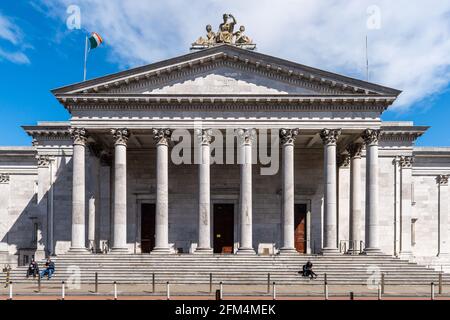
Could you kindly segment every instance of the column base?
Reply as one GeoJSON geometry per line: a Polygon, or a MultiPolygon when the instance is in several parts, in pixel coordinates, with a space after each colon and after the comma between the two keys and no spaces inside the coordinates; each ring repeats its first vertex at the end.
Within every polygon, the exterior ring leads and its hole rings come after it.
{"type": "Polygon", "coordinates": [[[171,248],[154,248],[150,253],[151,255],[155,255],[159,254],[163,255],[174,254],[170,249],[171,248]]]}
{"type": "Polygon", "coordinates": [[[196,248],[196,251],[195,249],[194,254],[209,254],[209,255],[213,254],[213,249],[211,248],[196,248]]]}
{"type": "Polygon", "coordinates": [[[282,255],[297,255],[299,254],[295,248],[282,248],[279,250],[279,254],[282,255]]]}
{"type": "Polygon", "coordinates": [[[71,247],[67,253],[70,254],[90,254],[91,252],[86,248],[77,248],[71,247]]]}
{"type": "Polygon", "coordinates": [[[345,253],[348,255],[359,255],[361,253],[359,249],[350,249],[345,253]]]}
{"type": "Polygon", "coordinates": [[[321,253],[321,255],[327,256],[331,256],[335,255],[333,256],[339,255],[341,254],[337,248],[322,248],[321,253]]]}
{"type": "Polygon", "coordinates": [[[384,255],[380,248],[365,248],[362,254],[365,255],[371,256],[384,255]]]}
{"type": "Polygon", "coordinates": [[[398,256],[401,260],[402,259],[410,261],[413,261],[414,257],[413,253],[410,251],[406,251],[408,252],[400,252],[398,256]]]}
{"type": "Polygon", "coordinates": [[[113,248],[115,247],[111,248],[111,254],[128,254],[129,252],[128,248],[113,248]]]}
{"type": "Polygon", "coordinates": [[[237,252],[235,253],[238,255],[255,255],[256,253],[254,249],[252,248],[239,248],[237,252]]]}

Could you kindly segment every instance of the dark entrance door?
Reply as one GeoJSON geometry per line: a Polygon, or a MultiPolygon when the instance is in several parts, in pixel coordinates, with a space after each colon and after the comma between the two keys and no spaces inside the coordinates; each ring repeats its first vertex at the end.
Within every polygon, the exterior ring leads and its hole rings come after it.
{"type": "Polygon", "coordinates": [[[141,253],[150,253],[154,247],[155,243],[155,204],[145,203],[141,205],[141,253]]]}
{"type": "Polygon", "coordinates": [[[295,204],[295,215],[294,219],[295,233],[294,238],[296,251],[300,253],[306,254],[306,240],[307,242],[306,233],[306,224],[307,204],[295,204]]]}
{"type": "Polygon", "coordinates": [[[233,253],[234,237],[234,204],[214,204],[213,208],[214,216],[213,231],[214,253],[224,253],[231,254],[233,253]]]}

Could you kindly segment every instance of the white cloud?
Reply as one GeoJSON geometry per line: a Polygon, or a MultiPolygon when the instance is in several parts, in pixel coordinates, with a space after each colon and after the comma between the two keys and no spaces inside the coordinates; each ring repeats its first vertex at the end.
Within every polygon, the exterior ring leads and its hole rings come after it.
{"type": "Polygon", "coordinates": [[[223,12],[234,13],[239,23],[245,23],[248,35],[254,39],[260,52],[277,56],[315,67],[365,79],[365,35],[369,36],[370,77],[371,81],[405,91],[394,107],[398,110],[406,110],[414,104],[442,91],[450,83],[450,2],[439,0],[420,0],[412,2],[407,0],[350,0],[346,1],[332,0],[247,0],[243,1],[191,0],[144,1],[140,0],[118,1],[65,0],[55,1],[47,0],[47,4],[61,11],[61,18],[65,18],[65,5],[80,4],[83,28],[101,33],[112,50],[110,59],[125,67],[153,62],[187,52],[191,42],[204,34],[204,26],[209,23],[217,28],[223,12]],[[367,10],[372,4],[380,8],[381,28],[377,30],[368,30],[367,25],[368,15],[367,10]]]}
{"type": "Polygon", "coordinates": [[[22,43],[23,37],[22,32],[18,26],[13,23],[10,19],[0,14],[0,40],[4,40],[0,44],[0,60],[6,60],[14,63],[21,64],[29,64],[30,62],[29,58],[23,53],[21,48],[27,47],[22,43]],[[8,47],[13,47],[12,51],[5,48],[7,43],[8,47]]]}

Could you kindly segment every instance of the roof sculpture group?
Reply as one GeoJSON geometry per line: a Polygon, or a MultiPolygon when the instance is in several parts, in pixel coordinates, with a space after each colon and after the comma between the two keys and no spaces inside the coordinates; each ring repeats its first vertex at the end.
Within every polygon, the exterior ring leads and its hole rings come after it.
{"type": "Polygon", "coordinates": [[[242,24],[236,32],[234,32],[235,25],[237,24],[235,17],[231,14],[223,14],[223,22],[219,26],[219,28],[217,32],[212,31],[212,26],[207,24],[206,29],[206,37],[201,37],[195,41],[192,45],[191,50],[199,50],[207,48],[213,46],[221,44],[229,44],[241,47],[246,49],[253,50],[257,47],[252,41],[245,33],[245,28],[242,24]]]}

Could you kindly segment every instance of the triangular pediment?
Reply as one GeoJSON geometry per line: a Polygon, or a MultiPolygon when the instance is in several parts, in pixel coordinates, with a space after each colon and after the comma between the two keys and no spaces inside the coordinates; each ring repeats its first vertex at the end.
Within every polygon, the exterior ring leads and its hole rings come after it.
{"type": "Polygon", "coordinates": [[[307,96],[316,95],[344,95],[397,96],[400,91],[375,84],[343,76],[277,58],[227,45],[221,45],[193,53],[141,67],[57,89],[52,91],[56,96],[92,94],[113,95],[121,94],[166,95],[242,95],[303,95],[307,96]]]}

